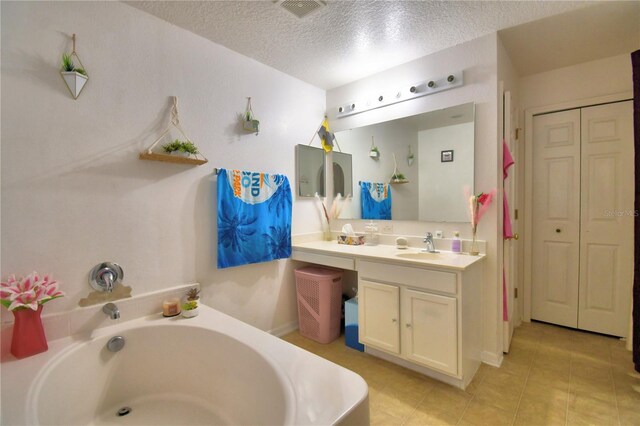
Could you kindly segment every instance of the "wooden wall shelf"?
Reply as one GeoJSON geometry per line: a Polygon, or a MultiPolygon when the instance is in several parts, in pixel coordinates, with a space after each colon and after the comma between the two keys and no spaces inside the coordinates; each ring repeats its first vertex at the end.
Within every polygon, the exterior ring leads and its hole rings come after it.
{"type": "Polygon", "coordinates": [[[157,153],[143,152],[139,154],[139,159],[142,160],[158,161],[162,162],[193,165],[199,166],[208,162],[208,159],[202,159],[187,157],[183,157],[157,153]]]}

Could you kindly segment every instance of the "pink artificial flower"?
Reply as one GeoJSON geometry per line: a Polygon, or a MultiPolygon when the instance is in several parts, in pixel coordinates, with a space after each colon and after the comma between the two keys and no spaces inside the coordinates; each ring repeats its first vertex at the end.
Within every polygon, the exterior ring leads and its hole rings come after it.
{"type": "Polygon", "coordinates": [[[63,292],[59,290],[57,281],[53,280],[51,276],[47,275],[40,277],[36,271],[24,278],[22,277],[17,280],[13,274],[9,276],[6,282],[0,283],[0,302],[11,311],[20,308],[28,308],[33,310],[37,310],[39,305],[55,298],[63,296],[63,292]]]}

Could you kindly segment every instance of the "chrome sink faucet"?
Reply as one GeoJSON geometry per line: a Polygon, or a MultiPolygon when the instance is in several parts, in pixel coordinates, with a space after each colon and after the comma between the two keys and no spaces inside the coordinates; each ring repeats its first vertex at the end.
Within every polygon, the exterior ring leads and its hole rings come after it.
{"type": "Polygon", "coordinates": [[[426,236],[423,240],[423,241],[426,245],[425,249],[423,249],[423,251],[431,253],[437,253],[439,252],[435,250],[434,242],[433,241],[433,234],[430,232],[426,232],[426,236]]]}
{"type": "Polygon", "coordinates": [[[102,311],[106,314],[113,320],[119,319],[120,317],[120,313],[118,307],[113,303],[107,303],[107,304],[103,306],[102,311]]]}

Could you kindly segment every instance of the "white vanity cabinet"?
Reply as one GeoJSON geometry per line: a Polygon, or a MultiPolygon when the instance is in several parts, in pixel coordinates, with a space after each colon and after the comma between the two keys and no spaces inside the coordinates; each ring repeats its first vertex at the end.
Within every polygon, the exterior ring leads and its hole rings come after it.
{"type": "Polygon", "coordinates": [[[399,331],[400,317],[400,311],[399,298],[400,290],[398,286],[373,282],[361,279],[358,284],[358,315],[359,339],[360,343],[378,348],[396,354],[400,354],[400,335],[399,331]]]}
{"type": "Polygon", "coordinates": [[[457,374],[457,323],[456,310],[457,300],[452,297],[442,296],[398,286],[374,282],[363,279],[359,283],[359,339],[361,343],[395,354],[400,354],[408,360],[452,374],[457,374]]]}
{"type": "Polygon", "coordinates": [[[457,340],[457,302],[456,298],[438,295],[422,291],[418,291],[402,287],[401,295],[402,329],[402,355],[410,360],[428,367],[432,367],[449,374],[457,375],[458,371],[457,340]]]}
{"type": "Polygon", "coordinates": [[[434,255],[423,253],[419,249],[399,250],[392,246],[344,246],[333,242],[319,241],[295,244],[292,256],[294,260],[313,263],[356,271],[358,278],[358,316],[359,338],[367,353],[416,371],[463,389],[470,383],[481,362],[482,334],[482,298],[483,256],[472,256],[447,252],[434,255]]]}
{"type": "Polygon", "coordinates": [[[379,262],[359,261],[357,265],[358,273],[359,317],[359,338],[368,353],[415,370],[462,388],[468,385],[480,364],[481,341],[480,268],[473,266],[464,271],[448,271],[395,265],[379,262]]]}

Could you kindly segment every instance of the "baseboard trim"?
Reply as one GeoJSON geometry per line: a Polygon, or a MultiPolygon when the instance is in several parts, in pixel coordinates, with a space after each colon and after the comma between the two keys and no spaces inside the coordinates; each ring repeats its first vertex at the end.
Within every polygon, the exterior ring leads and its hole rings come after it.
{"type": "Polygon", "coordinates": [[[481,354],[481,359],[483,363],[496,367],[500,367],[503,361],[504,357],[503,353],[496,354],[496,353],[485,351],[484,350],[481,354]]]}
{"type": "Polygon", "coordinates": [[[298,321],[294,321],[277,327],[267,331],[268,333],[273,335],[277,337],[281,337],[289,333],[298,329],[299,327],[298,321]]]}

